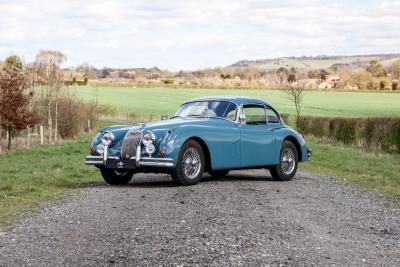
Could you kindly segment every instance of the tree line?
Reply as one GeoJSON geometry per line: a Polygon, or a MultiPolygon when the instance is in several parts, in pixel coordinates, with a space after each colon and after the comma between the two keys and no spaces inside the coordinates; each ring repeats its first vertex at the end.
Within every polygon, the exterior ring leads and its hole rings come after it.
{"type": "Polygon", "coordinates": [[[204,87],[245,87],[268,88],[288,88],[294,83],[298,82],[303,83],[310,89],[317,88],[320,83],[326,82],[330,75],[338,75],[340,80],[334,83],[333,87],[348,89],[380,90],[389,89],[397,90],[400,77],[400,60],[394,61],[390,66],[383,66],[379,60],[371,60],[367,66],[363,67],[351,68],[344,65],[336,64],[326,69],[304,70],[291,67],[282,67],[272,70],[266,70],[253,67],[234,67],[214,68],[192,71],[181,71],[173,72],[160,69],[156,67],[148,68],[127,68],[123,69],[105,68],[98,69],[88,64],[83,64],[78,66],[74,69],[64,70],[69,73],[70,81],[87,78],[95,83],[96,81],[123,82],[131,83],[140,86],[171,86],[204,87]],[[315,80],[313,85],[311,80],[315,80]]]}

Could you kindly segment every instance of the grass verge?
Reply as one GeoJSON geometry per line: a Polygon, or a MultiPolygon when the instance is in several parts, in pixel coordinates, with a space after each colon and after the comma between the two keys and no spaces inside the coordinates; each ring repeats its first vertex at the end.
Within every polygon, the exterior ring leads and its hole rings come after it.
{"type": "Polygon", "coordinates": [[[86,186],[99,180],[99,175],[95,168],[84,165],[84,157],[87,153],[88,147],[92,136],[80,137],[60,144],[39,146],[31,149],[24,149],[2,155],[0,155],[0,227],[3,226],[12,219],[17,217],[22,212],[31,210],[37,208],[39,202],[48,200],[55,196],[65,192],[65,190],[86,186]]]}
{"type": "Polygon", "coordinates": [[[366,151],[361,148],[357,148],[323,140],[307,137],[307,143],[313,150],[313,156],[311,161],[301,165],[301,168],[307,170],[318,173],[322,173],[339,177],[347,181],[356,183],[364,187],[381,193],[392,198],[397,202],[400,202],[400,155],[370,151],[366,151]]]}

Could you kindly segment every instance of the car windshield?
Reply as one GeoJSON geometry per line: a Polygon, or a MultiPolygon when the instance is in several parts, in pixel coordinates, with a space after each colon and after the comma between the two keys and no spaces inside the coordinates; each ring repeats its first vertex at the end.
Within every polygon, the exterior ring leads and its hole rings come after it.
{"type": "Polygon", "coordinates": [[[175,117],[194,117],[215,118],[222,118],[234,121],[236,118],[236,114],[237,112],[236,107],[233,103],[222,101],[200,101],[196,102],[192,102],[184,104],[178,111],[175,115],[175,117]]]}

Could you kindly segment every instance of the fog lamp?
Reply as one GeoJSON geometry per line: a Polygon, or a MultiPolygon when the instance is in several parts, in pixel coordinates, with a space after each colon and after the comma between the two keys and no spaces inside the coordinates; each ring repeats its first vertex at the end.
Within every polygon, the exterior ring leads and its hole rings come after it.
{"type": "Polygon", "coordinates": [[[149,143],[149,144],[145,146],[146,150],[146,153],[149,154],[150,158],[151,156],[155,151],[155,146],[151,143],[149,143]]]}
{"type": "Polygon", "coordinates": [[[99,144],[96,148],[96,150],[99,154],[103,154],[104,150],[104,145],[103,144],[99,144]]]}

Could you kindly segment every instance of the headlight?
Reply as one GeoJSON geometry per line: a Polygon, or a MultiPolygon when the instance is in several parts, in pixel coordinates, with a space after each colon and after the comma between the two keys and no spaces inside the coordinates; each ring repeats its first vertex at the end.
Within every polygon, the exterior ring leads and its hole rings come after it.
{"type": "Polygon", "coordinates": [[[142,141],[145,146],[147,146],[154,143],[155,139],[155,136],[153,132],[149,131],[147,132],[143,135],[142,141]]]}
{"type": "Polygon", "coordinates": [[[114,135],[110,132],[105,132],[102,137],[101,141],[104,146],[107,146],[111,144],[111,143],[114,139],[114,135]]]}

